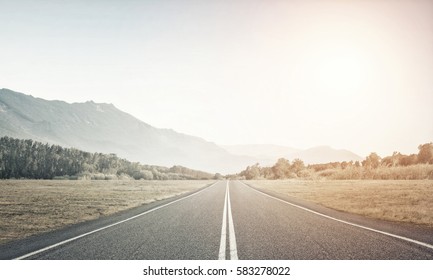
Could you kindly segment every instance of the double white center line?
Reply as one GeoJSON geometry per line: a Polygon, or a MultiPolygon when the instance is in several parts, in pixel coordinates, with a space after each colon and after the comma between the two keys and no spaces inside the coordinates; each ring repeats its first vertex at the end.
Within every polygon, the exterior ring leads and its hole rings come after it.
{"type": "Polygon", "coordinates": [[[219,254],[219,260],[226,260],[226,254],[227,226],[227,216],[228,218],[228,222],[229,232],[228,230],[229,237],[230,255],[230,259],[234,260],[238,260],[238,259],[235,234],[233,220],[232,216],[230,200],[229,181],[227,181],[225,199],[223,214],[222,225],[220,245],[219,254]]]}

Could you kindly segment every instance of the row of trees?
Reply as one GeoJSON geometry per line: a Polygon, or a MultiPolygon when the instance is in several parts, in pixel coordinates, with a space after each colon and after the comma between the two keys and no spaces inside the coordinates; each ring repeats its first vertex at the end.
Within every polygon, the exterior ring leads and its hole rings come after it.
{"type": "Polygon", "coordinates": [[[380,167],[402,167],[415,165],[420,164],[433,164],[433,143],[427,143],[418,146],[418,154],[405,155],[398,152],[394,152],[391,156],[387,156],[382,158],[376,153],[372,153],[368,156],[361,162],[355,161],[345,162],[347,161],[340,162],[336,162],[324,164],[315,164],[310,166],[316,171],[319,171],[327,169],[338,168],[345,169],[352,166],[357,167],[361,166],[370,169],[376,169],[380,167]]]}
{"type": "Polygon", "coordinates": [[[291,164],[289,160],[284,158],[280,158],[272,167],[261,167],[258,162],[252,166],[248,166],[246,169],[239,173],[239,176],[248,180],[261,178],[268,179],[280,179],[291,178],[304,177],[303,174],[306,167],[305,166],[303,161],[299,159],[295,159],[291,164]]]}
{"type": "Polygon", "coordinates": [[[336,178],[345,179],[356,179],[386,178],[390,179],[394,178],[429,178],[433,177],[433,168],[423,168],[423,172],[418,171],[422,168],[415,168],[417,166],[428,165],[433,167],[433,143],[427,143],[418,146],[419,154],[404,155],[398,152],[394,152],[393,155],[382,158],[373,152],[362,161],[354,161],[332,162],[324,164],[314,164],[306,166],[302,160],[296,159],[291,162],[287,159],[281,158],[271,167],[261,167],[258,163],[249,167],[233,177],[244,178],[248,180],[261,178],[266,179],[310,178],[325,177],[332,175],[336,178]],[[406,166],[405,173],[409,172],[418,173],[413,176],[405,174],[403,177],[398,174],[390,175],[390,171],[395,173],[402,172],[406,166]],[[338,170],[342,172],[337,174],[338,170]]]}
{"type": "Polygon", "coordinates": [[[0,179],[20,178],[43,179],[63,178],[108,179],[127,178],[152,180],[181,179],[210,179],[215,175],[178,166],[174,166],[170,168],[157,166],[143,165],[136,162],[131,162],[120,158],[113,154],[91,153],[72,148],[66,148],[56,145],[45,144],[31,140],[22,140],[3,136],[0,140],[0,179]]]}

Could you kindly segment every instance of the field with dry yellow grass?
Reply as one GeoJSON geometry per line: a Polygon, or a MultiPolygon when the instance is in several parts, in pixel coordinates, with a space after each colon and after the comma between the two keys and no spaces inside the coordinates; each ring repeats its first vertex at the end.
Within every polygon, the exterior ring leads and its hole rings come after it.
{"type": "Polygon", "coordinates": [[[245,182],[260,189],[265,189],[314,202],[321,205],[338,210],[362,215],[373,218],[391,221],[404,222],[433,227],[433,180],[427,180],[319,180],[315,181],[301,180],[259,180],[245,182]]]}
{"type": "Polygon", "coordinates": [[[195,190],[212,183],[211,181],[91,181],[31,180],[0,180],[0,243],[29,236],[35,234],[61,228],[68,225],[94,219],[155,201],[160,200],[195,190]]]}

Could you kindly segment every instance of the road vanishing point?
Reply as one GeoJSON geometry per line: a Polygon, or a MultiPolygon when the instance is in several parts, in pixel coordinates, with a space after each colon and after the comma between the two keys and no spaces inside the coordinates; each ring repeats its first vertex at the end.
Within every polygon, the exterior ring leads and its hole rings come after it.
{"type": "Polygon", "coordinates": [[[218,181],[192,193],[142,206],[116,215],[67,227],[63,229],[4,244],[0,248],[0,259],[44,259],[57,260],[68,259],[103,260],[107,259],[192,260],[235,260],[239,259],[268,260],[296,259],[303,260],[329,259],[333,260],[344,259],[433,259],[433,233],[431,229],[420,228],[369,219],[333,210],[300,200],[255,189],[240,181],[218,181]]]}

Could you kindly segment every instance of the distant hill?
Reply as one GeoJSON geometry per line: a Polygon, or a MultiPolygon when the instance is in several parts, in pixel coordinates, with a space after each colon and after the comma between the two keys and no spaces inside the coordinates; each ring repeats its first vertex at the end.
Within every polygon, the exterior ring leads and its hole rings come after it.
{"type": "Polygon", "coordinates": [[[276,145],[266,144],[248,144],[246,145],[223,145],[221,146],[229,152],[235,155],[243,156],[247,156],[256,158],[259,163],[263,165],[270,165],[275,163],[277,159],[282,157],[286,157],[291,154],[301,151],[301,150],[289,147],[276,145]]]}
{"type": "Polygon", "coordinates": [[[289,147],[273,145],[230,145],[226,146],[221,146],[232,154],[255,157],[260,164],[265,166],[274,164],[278,158],[285,158],[291,160],[298,158],[304,161],[305,164],[321,163],[363,160],[363,158],[356,154],[347,150],[340,150],[332,148],[328,146],[319,146],[304,150],[289,147]]]}
{"type": "Polygon", "coordinates": [[[350,161],[362,161],[363,158],[356,154],[350,151],[342,149],[335,149],[331,147],[327,146],[319,146],[308,149],[290,154],[290,159],[298,158],[303,160],[306,164],[321,163],[337,162],[350,161]]]}
{"type": "Polygon", "coordinates": [[[236,172],[243,169],[247,165],[255,162],[252,158],[233,155],[215,144],[200,138],[180,133],[170,129],[158,129],[118,109],[112,104],[88,102],[71,104],[61,101],[49,101],[6,89],[0,89],[0,136],[8,136],[23,139],[30,139],[68,147],[72,147],[91,152],[114,153],[120,157],[146,164],[168,166],[178,165],[214,173],[225,173],[236,172]]]}

